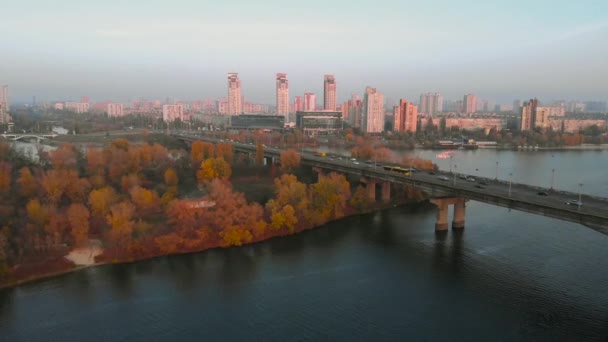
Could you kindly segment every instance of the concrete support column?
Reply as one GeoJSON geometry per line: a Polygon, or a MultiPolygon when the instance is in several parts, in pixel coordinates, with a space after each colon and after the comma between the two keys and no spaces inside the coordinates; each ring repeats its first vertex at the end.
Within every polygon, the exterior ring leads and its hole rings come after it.
{"type": "Polygon", "coordinates": [[[465,211],[466,203],[464,198],[460,197],[461,198],[457,198],[454,204],[454,214],[453,218],[452,227],[454,229],[463,229],[465,224],[465,211]]]}
{"type": "Polygon", "coordinates": [[[448,204],[449,206],[448,200],[444,199],[434,199],[432,202],[438,207],[437,216],[435,227],[435,231],[442,231],[447,230],[449,226],[448,221],[448,204]]]}
{"type": "Polygon", "coordinates": [[[366,184],[366,188],[368,195],[369,198],[373,201],[377,200],[376,199],[376,181],[371,179],[368,179],[366,184]]]}
{"type": "Polygon", "coordinates": [[[390,200],[391,194],[391,184],[388,182],[382,182],[382,201],[387,202],[391,201],[390,200]]]}
{"type": "Polygon", "coordinates": [[[317,167],[313,167],[313,171],[318,174],[318,180],[325,176],[325,171],[321,168],[317,167]]]}

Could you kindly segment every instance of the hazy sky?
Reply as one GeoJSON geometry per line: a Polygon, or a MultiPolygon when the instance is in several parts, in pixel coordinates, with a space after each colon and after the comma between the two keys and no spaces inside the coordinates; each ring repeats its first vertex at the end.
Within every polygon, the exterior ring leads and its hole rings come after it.
{"type": "Polygon", "coordinates": [[[421,92],[439,91],[447,98],[458,98],[469,92],[508,103],[514,98],[569,99],[608,99],[608,0],[486,0],[470,1],[434,0],[430,1],[388,0],[228,0],[164,1],[110,0],[96,1],[74,0],[4,0],[0,11],[0,84],[9,84],[12,100],[30,100],[33,94],[43,100],[65,100],[87,95],[94,100],[127,100],[141,97],[163,99],[168,96],[185,100],[226,96],[226,72],[239,72],[245,97],[252,102],[274,103],[274,73],[287,72],[290,83],[290,97],[312,90],[321,99],[323,74],[330,73],[337,77],[339,101],[371,84],[392,100],[404,97],[417,100],[421,92]]]}

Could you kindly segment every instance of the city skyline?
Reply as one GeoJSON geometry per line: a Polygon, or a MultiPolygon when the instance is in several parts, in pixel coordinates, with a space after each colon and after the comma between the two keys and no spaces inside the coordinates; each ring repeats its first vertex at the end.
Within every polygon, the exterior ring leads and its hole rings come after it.
{"type": "Polygon", "coordinates": [[[604,61],[608,48],[603,42],[608,38],[608,4],[602,1],[554,2],[541,0],[531,3],[520,0],[499,5],[482,2],[464,5],[442,1],[425,2],[391,1],[384,6],[365,0],[354,7],[339,1],[329,4],[315,0],[283,6],[272,0],[259,5],[243,1],[204,3],[178,1],[170,5],[140,6],[109,1],[97,4],[66,0],[61,8],[45,2],[29,0],[4,5],[0,41],[4,50],[0,60],[0,83],[10,85],[12,102],[29,102],[34,95],[41,100],[64,99],[75,100],[74,95],[85,93],[96,99],[162,98],[172,96],[187,100],[209,97],[219,97],[223,94],[222,77],[226,71],[238,70],[244,80],[243,93],[254,102],[273,103],[273,73],[289,73],[292,93],[324,93],[318,78],[331,73],[340,79],[339,103],[371,83],[383,90],[387,98],[416,98],[428,91],[439,91],[446,99],[472,93],[504,103],[533,96],[548,99],[606,100],[608,84],[608,67],[604,61]],[[400,13],[418,13],[406,22],[398,20],[400,13]],[[309,22],[303,23],[293,19],[309,14],[309,22]],[[398,44],[394,40],[395,35],[401,37],[398,44]],[[365,49],[353,49],[363,44],[365,49]]]}

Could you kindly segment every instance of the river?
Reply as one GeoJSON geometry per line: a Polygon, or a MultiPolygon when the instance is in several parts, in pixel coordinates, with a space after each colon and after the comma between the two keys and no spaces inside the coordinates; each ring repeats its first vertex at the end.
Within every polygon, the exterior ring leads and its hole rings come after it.
{"type": "MultiPolygon", "coordinates": [[[[553,341],[594,340],[605,341],[608,336],[608,237],[579,225],[475,202],[468,202],[465,231],[438,235],[434,233],[435,211],[432,206],[419,205],[393,209],[341,220],[302,234],[243,247],[161,258],[124,265],[105,265],[0,291],[0,341],[254,341],[367,341],[542,340],[553,341]]],[[[452,168],[494,178],[499,161],[499,179],[511,173],[518,182],[549,186],[554,167],[556,187],[578,191],[582,182],[584,192],[608,197],[608,151],[525,152],[479,150],[453,152],[452,168]]],[[[432,158],[444,169],[448,169],[450,160],[437,157],[438,151],[419,151],[420,158],[432,158]]]]}

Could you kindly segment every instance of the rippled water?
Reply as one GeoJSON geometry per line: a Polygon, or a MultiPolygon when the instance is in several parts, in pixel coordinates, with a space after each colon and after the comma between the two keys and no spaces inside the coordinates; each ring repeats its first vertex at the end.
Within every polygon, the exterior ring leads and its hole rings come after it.
{"type": "Polygon", "coordinates": [[[434,231],[435,210],[432,206],[398,208],[359,217],[348,218],[302,234],[243,247],[189,255],[166,257],[125,265],[109,265],[0,291],[0,341],[142,341],[165,340],[279,341],[294,340],[368,341],[539,340],[555,341],[592,340],[605,341],[608,336],[608,237],[578,225],[469,201],[465,231],[436,235],[434,231]]]}

